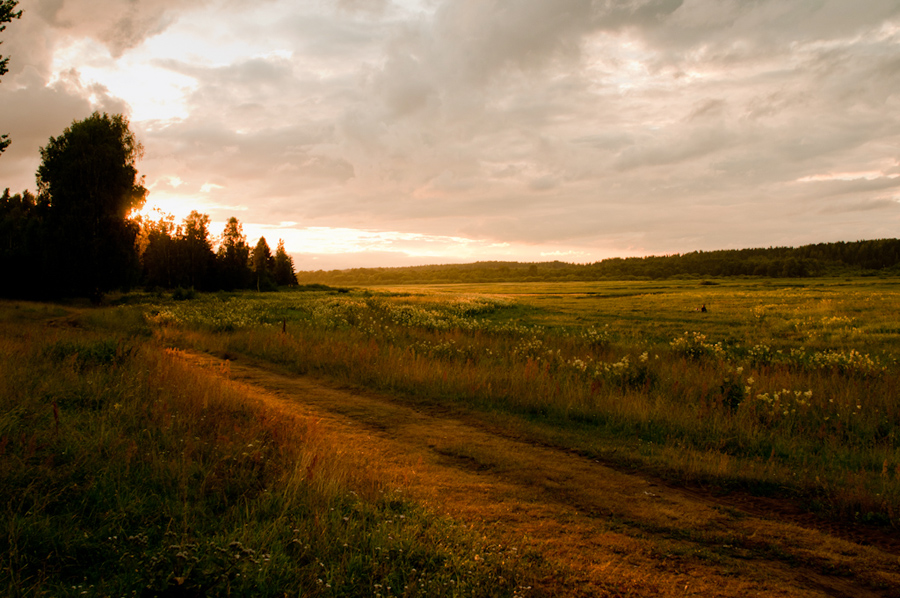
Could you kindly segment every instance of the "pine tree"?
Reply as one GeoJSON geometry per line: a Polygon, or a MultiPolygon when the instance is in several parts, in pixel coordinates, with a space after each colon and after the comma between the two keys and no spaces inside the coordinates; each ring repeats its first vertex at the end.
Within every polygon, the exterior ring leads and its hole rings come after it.
{"type": "Polygon", "coordinates": [[[243,232],[241,223],[235,217],[231,217],[226,224],[223,234],[222,241],[217,254],[217,262],[220,269],[220,284],[224,289],[249,288],[253,273],[250,268],[250,250],[243,232]]]}
{"type": "Polygon", "coordinates": [[[286,253],[283,240],[279,239],[274,261],[274,276],[276,284],[280,286],[294,286],[298,285],[294,269],[293,259],[286,253]]]}
{"type": "Polygon", "coordinates": [[[270,290],[275,290],[274,272],[275,266],[275,261],[271,254],[270,249],[264,237],[260,237],[258,242],[253,251],[251,259],[252,267],[256,283],[257,291],[270,290]]]}

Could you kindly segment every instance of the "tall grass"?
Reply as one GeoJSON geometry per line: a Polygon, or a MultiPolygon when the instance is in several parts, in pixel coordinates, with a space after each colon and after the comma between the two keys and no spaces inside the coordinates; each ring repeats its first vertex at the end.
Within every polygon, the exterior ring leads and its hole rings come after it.
{"type": "Polygon", "coordinates": [[[208,313],[228,313],[229,305],[216,304],[213,312],[202,302],[179,306],[182,312],[155,312],[160,336],[169,342],[252,355],[303,372],[315,372],[406,395],[408,399],[512,414],[551,428],[556,439],[600,456],[609,454],[670,477],[793,496],[832,516],[896,525],[900,504],[900,407],[896,398],[900,375],[883,311],[897,307],[899,298],[889,286],[871,294],[828,285],[820,289],[790,288],[656,289],[653,295],[631,295],[604,306],[608,313],[630,314],[625,321],[593,312],[588,323],[572,326],[572,320],[587,320],[588,312],[565,297],[541,298],[531,303],[487,296],[423,295],[372,296],[368,294],[287,296],[273,300],[239,299],[234,307],[246,324],[227,328],[215,325],[208,313]],[[688,308],[703,302],[714,305],[712,315],[702,320],[688,308]]]}
{"type": "Polygon", "coordinates": [[[339,450],[317,424],[250,400],[217,378],[187,367],[172,351],[162,351],[149,340],[139,312],[91,310],[81,314],[29,304],[0,304],[0,514],[0,593],[10,596],[359,596],[515,596],[523,576],[516,555],[416,506],[346,450],[339,450]]]}

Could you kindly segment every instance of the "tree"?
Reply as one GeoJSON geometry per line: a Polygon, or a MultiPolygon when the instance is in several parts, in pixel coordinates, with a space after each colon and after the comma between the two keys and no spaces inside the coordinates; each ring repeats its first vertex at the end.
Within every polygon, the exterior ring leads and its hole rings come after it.
{"type": "MultiPolygon", "coordinates": [[[[14,11],[19,1],[15,0],[0,0],[0,33],[6,29],[6,23],[10,23],[14,19],[19,19],[23,11],[14,11]]],[[[0,55],[0,76],[5,75],[8,71],[9,58],[0,55]]],[[[11,142],[6,134],[0,135],[0,154],[2,154],[11,142]]]]}
{"type": "Polygon", "coordinates": [[[217,260],[220,270],[220,284],[224,289],[247,288],[252,277],[252,273],[249,262],[250,250],[243,232],[241,223],[235,217],[231,217],[227,222],[223,234],[222,241],[217,254],[217,260]]]}
{"type": "Polygon", "coordinates": [[[39,298],[44,296],[49,282],[46,277],[48,256],[45,247],[44,221],[46,213],[46,206],[40,204],[34,196],[27,191],[11,196],[7,188],[0,198],[0,270],[3,282],[0,287],[4,296],[39,298]]]}
{"type": "Polygon", "coordinates": [[[274,261],[274,276],[276,284],[280,286],[295,286],[298,284],[294,270],[294,264],[292,258],[286,253],[283,240],[279,239],[274,261]]]}
{"type": "Polygon", "coordinates": [[[210,216],[193,211],[183,221],[179,238],[179,243],[183,250],[181,253],[187,278],[186,284],[193,288],[202,289],[211,289],[210,275],[214,264],[215,258],[209,238],[209,232],[210,216]]]}
{"type": "Polygon", "coordinates": [[[174,234],[176,230],[173,215],[158,212],[159,220],[140,219],[140,230],[138,243],[143,273],[143,282],[148,287],[163,287],[170,288],[174,286],[178,267],[174,234]]]}
{"type": "Polygon", "coordinates": [[[175,225],[173,215],[159,212],[160,220],[154,221],[149,219],[137,218],[141,228],[138,243],[142,266],[143,282],[148,288],[159,287],[169,288],[182,287],[206,290],[210,290],[216,287],[217,282],[213,279],[216,257],[211,244],[208,231],[210,219],[208,215],[193,211],[183,221],[181,225],[175,225]]]}
{"type": "Polygon", "coordinates": [[[62,294],[88,295],[97,300],[103,292],[120,287],[126,287],[135,282],[139,271],[139,263],[135,245],[139,225],[128,219],[129,213],[143,205],[147,191],[138,181],[135,164],[142,156],[143,148],[130,130],[128,120],[121,115],[95,114],[84,120],[77,121],[41,149],[42,162],[36,174],[39,197],[49,205],[49,230],[55,245],[53,252],[62,294]]]}
{"type": "Polygon", "coordinates": [[[260,238],[252,253],[251,262],[254,275],[256,282],[257,291],[268,290],[275,290],[274,272],[275,262],[268,245],[264,237],[260,238]]]}

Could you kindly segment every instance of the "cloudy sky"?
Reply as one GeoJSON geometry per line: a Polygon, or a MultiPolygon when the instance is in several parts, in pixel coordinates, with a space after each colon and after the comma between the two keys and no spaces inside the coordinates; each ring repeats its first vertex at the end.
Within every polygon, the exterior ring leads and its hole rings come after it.
{"type": "Polygon", "coordinates": [[[194,209],[210,214],[218,233],[229,216],[238,216],[251,243],[264,234],[272,247],[283,237],[300,270],[500,260],[590,262],[609,257],[892,237],[900,234],[900,3],[893,0],[255,0],[20,0],[24,15],[0,35],[0,53],[12,59],[0,86],[0,132],[10,132],[14,143],[0,159],[0,188],[33,189],[41,145],[95,110],[126,113],[146,152],[138,167],[150,192],[148,204],[181,218],[194,209]]]}

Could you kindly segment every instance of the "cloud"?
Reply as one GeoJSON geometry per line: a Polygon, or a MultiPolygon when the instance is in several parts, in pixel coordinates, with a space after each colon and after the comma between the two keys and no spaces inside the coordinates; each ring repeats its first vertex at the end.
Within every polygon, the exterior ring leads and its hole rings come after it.
{"type": "Polygon", "coordinates": [[[133,121],[148,152],[139,167],[168,199],[189,202],[201,196],[218,215],[226,206],[245,207],[242,219],[260,225],[292,220],[304,226],[351,227],[528,246],[578,243],[539,251],[576,253],[600,246],[640,253],[810,242],[881,234],[899,219],[892,210],[900,135],[900,6],[893,0],[872,0],[856,6],[839,0],[339,0],[328,4],[271,0],[263,6],[220,0],[186,4],[170,0],[35,1],[2,48],[14,58],[0,94],[15,143],[0,161],[0,176],[33,178],[38,145],[93,109],[169,115],[133,121]],[[142,94],[102,78],[103,73],[128,71],[148,73],[142,94]],[[162,88],[179,97],[149,112],[142,103],[162,88]],[[823,173],[881,173],[868,179],[814,180],[823,173]]]}
{"type": "Polygon", "coordinates": [[[822,208],[822,212],[826,214],[835,214],[876,211],[891,210],[896,211],[900,210],[900,196],[897,198],[876,198],[862,199],[832,204],[822,208]]]}
{"type": "Polygon", "coordinates": [[[454,0],[443,3],[437,12],[434,23],[434,39],[444,55],[449,56],[463,77],[476,81],[483,80],[510,66],[526,70],[545,66],[556,60],[571,61],[580,57],[582,37],[599,30],[616,31],[628,27],[647,26],[657,23],[680,7],[683,0],[610,0],[603,2],[588,0],[559,0],[552,2],[537,0],[519,0],[515,2],[496,0],[454,0]]]}
{"type": "Polygon", "coordinates": [[[390,0],[338,0],[337,4],[340,9],[352,13],[384,14],[391,5],[390,0]]]}
{"type": "MultiPolygon", "coordinates": [[[[34,16],[42,19],[59,34],[65,34],[74,37],[90,37],[104,44],[114,58],[121,56],[123,52],[136,47],[148,38],[162,32],[176,20],[179,13],[199,8],[208,3],[203,0],[191,2],[189,6],[178,0],[92,0],[88,2],[79,0],[39,0],[34,7],[34,16]]],[[[32,18],[31,10],[26,7],[26,18],[32,18]]]]}
{"type": "Polygon", "coordinates": [[[0,102],[4,107],[4,113],[16,116],[0,123],[4,132],[10,135],[12,143],[0,160],[0,186],[5,185],[18,189],[32,188],[41,148],[47,145],[50,138],[60,135],[73,121],[83,119],[96,110],[112,113],[125,112],[126,106],[119,98],[112,97],[103,86],[83,83],[76,72],[65,73],[63,77],[51,84],[45,85],[36,69],[24,69],[16,79],[17,85],[0,85],[0,102]]]}

